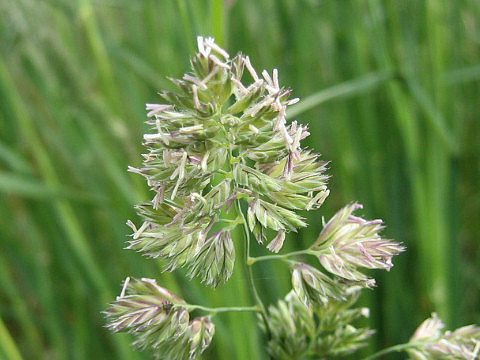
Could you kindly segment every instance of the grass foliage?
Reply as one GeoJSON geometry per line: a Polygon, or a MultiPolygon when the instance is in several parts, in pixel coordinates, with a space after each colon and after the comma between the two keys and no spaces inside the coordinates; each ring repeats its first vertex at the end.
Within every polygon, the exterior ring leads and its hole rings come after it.
{"type": "MultiPolygon", "coordinates": [[[[374,339],[378,346],[405,342],[420,321],[435,309],[451,329],[461,324],[480,322],[479,234],[480,230],[480,123],[477,110],[480,93],[480,4],[474,0],[287,0],[243,1],[201,0],[138,1],[124,0],[0,0],[0,217],[0,359],[147,359],[148,355],[131,351],[129,337],[107,335],[100,313],[115,296],[125,275],[156,277],[159,283],[192,302],[214,306],[252,305],[243,271],[235,271],[230,282],[213,291],[178,274],[161,273],[162,265],[125,250],[128,218],[136,219],[132,205],[148,198],[146,186],[140,177],[126,172],[127,165],[140,165],[141,134],[145,132],[145,104],[158,102],[157,90],[170,87],[165,75],[179,76],[188,68],[187,57],[193,53],[196,34],[213,35],[230,53],[247,52],[256,68],[279,68],[283,84],[295,89],[302,101],[288,113],[311,127],[310,145],[332,161],[330,168],[332,194],[323,207],[326,219],[342,204],[355,199],[365,204],[370,218],[383,217],[388,225],[387,236],[403,242],[409,250],[398,258],[393,273],[380,276],[376,293],[360,299],[372,308],[372,327],[380,330],[374,339]]],[[[260,359],[265,355],[252,313],[218,316],[216,338],[204,359],[260,359]]],[[[260,264],[255,275],[265,301],[270,302],[288,292],[290,278],[280,264],[260,264]]],[[[308,218],[311,226],[286,242],[289,251],[311,243],[319,234],[321,219],[308,218]]],[[[254,255],[265,253],[259,247],[254,255]]]]}

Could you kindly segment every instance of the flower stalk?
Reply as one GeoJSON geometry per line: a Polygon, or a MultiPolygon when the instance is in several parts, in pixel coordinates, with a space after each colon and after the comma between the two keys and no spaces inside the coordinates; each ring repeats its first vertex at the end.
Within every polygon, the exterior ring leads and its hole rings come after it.
{"type": "Polygon", "coordinates": [[[307,250],[298,250],[300,251],[296,251],[284,254],[269,255],[254,257],[249,257],[247,261],[247,264],[252,265],[258,262],[275,260],[279,260],[288,262],[290,261],[289,259],[293,257],[305,255],[310,255],[314,256],[317,254],[307,250]]]}
{"type": "Polygon", "coordinates": [[[197,305],[195,305],[187,304],[182,307],[188,310],[200,310],[211,314],[212,315],[225,312],[260,312],[261,308],[257,306],[245,307],[218,307],[214,308],[197,305]]]}
{"type": "Polygon", "coordinates": [[[403,344],[400,344],[389,347],[384,349],[362,359],[365,360],[373,360],[382,357],[382,356],[396,352],[401,352],[414,348],[419,347],[424,345],[424,343],[407,343],[403,344]]]}
{"type": "Polygon", "coordinates": [[[250,234],[246,220],[241,209],[241,205],[237,199],[236,205],[237,213],[241,214],[245,240],[245,255],[248,281],[250,285],[251,290],[255,300],[259,307],[261,314],[267,333],[270,333],[269,325],[267,319],[267,313],[266,308],[257,290],[255,282],[253,278],[253,272],[251,264],[247,261],[250,259],[250,234]]]}

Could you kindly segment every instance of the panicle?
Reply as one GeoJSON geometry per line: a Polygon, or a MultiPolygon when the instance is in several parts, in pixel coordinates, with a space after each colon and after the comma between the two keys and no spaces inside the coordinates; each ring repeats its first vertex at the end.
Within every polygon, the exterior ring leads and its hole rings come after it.
{"type": "MultiPolygon", "coordinates": [[[[298,212],[319,209],[329,195],[327,170],[328,162],[320,161],[320,155],[302,147],[300,142],[310,135],[307,127],[295,121],[287,123],[288,107],[299,100],[290,98],[291,90],[280,86],[278,70],[256,72],[248,56],[240,54],[232,57],[211,38],[197,37],[198,52],[191,59],[191,71],[179,79],[169,79],[177,90],[160,92],[161,104],[147,103],[146,108],[150,132],[143,136],[146,151],[141,167],[129,167],[128,171],[144,176],[153,194],[152,199],[136,206],[137,213],[144,219],[139,227],[128,221],[132,234],[127,247],[151,258],[163,260],[165,271],[186,267],[188,277],[198,277],[206,284],[215,287],[229,280],[233,273],[235,261],[235,241],[231,230],[242,223],[270,251],[276,253],[281,250],[289,232],[295,232],[308,225],[298,212]],[[229,214],[234,204],[236,215],[229,214]],[[242,212],[246,208],[246,220],[242,212]]],[[[327,274],[305,263],[292,261],[292,290],[284,299],[262,311],[260,326],[268,337],[268,353],[276,360],[311,358],[329,359],[349,356],[363,346],[374,331],[367,328],[357,328],[351,323],[370,314],[368,308],[352,308],[362,288],[375,286],[375,281],[361,272],[359,268],[391,270],[393,257],[406,249],[400,244],[379,236],[384,227],[381,220],[366,220],[353,214],[362,205],[354,203],[344,207],[331,218],[310,248],[300,253],[316,255],[327,274]]],[[[190,320],[189,309],[200,309],[214,313],[233,309],[227,308],[213,310],[189,304],[151,279],[127,279],[121,293],[104,313],[111,331],[132,333],[135,338],[134,345],[141,349],[151,349],[158,360],[192,360],[198,358],[211,343],[216,328],[208,315],[190,320]]],[[[472,325],[445,332],[443,322],[434,314],[416,330],[407,350],[411,358],[417,360],[476,359],[480,351],[480,328],[472,325]]]]}
{"type": "MultiPolygon", "coordinates": [[[[271,305],[268,310],[267,320],[271,334],[267,349],[269,353],[274,359],[283,360],[297,359],[306,357],[315,358],[331,358],[341,356],[350,355],[360,348],[366,345],[366,340],[374,333],[370,329],[354,327],[351,323],[359,318],[368,314],[365,308],[350,308],[358,298],[358,292],[350,293],[345,301],[333,301],[307,308],[292,290],[283,300],[278,301],[277,305],[271,305]]],[[[266,332],[266,326],[260,321],[260,327],[266,332]]]]}
{"type": "Polygon", "coordinates": [[[156,284],[155,280],[144,278],[131,280],[127,278],[124,283],[121,295],[116,299],[104,313],[108,321],[107,328],[115,332],[127,332],[133,334],[136,338],[133,345],[140,349],[152,349],[156,358],[168,360],[189,360],[198,357],[209,345],[214,333],[214,326],[209,317],[197,318],[189,322],[189,313],[185,307],[186,303],[168,290],[156,284]]]}
{"type": "Polygon", "coordinates": [[[286,122],[287,107],[297,101],[288,99],[291,92],[280,85],[277,71],[256,73],[248,57],[238,54],[233,58],[210,38],[197,37],[198,51],[191,60],[191,72],[178,79],[170,79],[177,88],[175,92],[161,92],[163,104],[148,103],[146,107],[151,133],[144,134],[144,144],[148,149],[141,167],[129,167],[130,171],[144,176],[154,195],[152,200],[137,206],[137,211],[145,220],[138,228],[130,221],[133,234],[128,247],[152,258],[162,258],[166,263],[165,270],[171,270],[184,266],[189,267],[189,276],[199,276],[209,285],[215,286],[230,279],[235,257],[234,244],[229,231],[218,232],[234,202],[241,199],[249,204],[249,224],[258,242],[268,241],[267,249],[275,253],[281,249],[288,232],[307,225],[294,210],[310,210],[318,208],[329,194],[327,187],[326,162],[319,161],[319,155],[301,148],[300,142],[309,135],[307,128],[295,121],[290,124],[286,122]],[[248,73],[253,82],[249,83],[244,73],[248,73]]]}

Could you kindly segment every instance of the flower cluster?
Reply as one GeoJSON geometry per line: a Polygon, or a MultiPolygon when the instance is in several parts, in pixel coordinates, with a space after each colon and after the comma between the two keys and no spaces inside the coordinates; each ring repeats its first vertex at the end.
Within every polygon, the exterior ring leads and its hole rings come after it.
{"type": "Polygon", "coordinates": [[[414,360],[419,360],[436,359],[440,360],[461,359],[469,360],[478,358],[480,351],[480,328],[473,325],[466,326],[459,328],[454,331],[443,331],[445,326],[441,319],[434,312],[431,318],[424,321],[415,332],[410,341],[414,347],[407,350],[410,356],[414,360]]]}
{"type": "MultiPolygon", "coordinates": [[[[366,345],[365,341],[373,334],[372,330],[365,328],[356,328],[350,323],[363,316],[368,318],[368,308],[350,308],[358,298],[358,288],[349,293],[344,301],[329,301],[323,305],[310,308],[305,307],[294,292],[290,292],[283,300],[278,301],[276,306],[270,306],[268,311],[271,336],[267,349],[270,355],[276,360],[287,360],[313,357],[318,358],[329,358],[340,357],[352,353],[366,345]]],[[[266,333],[267,329],[264,324],[260,321],[260,326],[266,333]]]]}
{"type": "Polygon", "coordinates": [[[142,350],[148,348],[154,350],[157,358],[177,360],[195,359],[207,348],[211,341],[215,331],[215,327],[209,317],[196,318],[190,322],[189,313],[183,306],[187,303],[168,290],[157,285],[155,280],[143,278],[139,280],[130,281],[127,277],[121,294],[104,313],[109,321],[108,328],[115,332],[128,332],[135,335],[136,340],[133,344],[142,350]]]}
{"type": "Polygon", "coordinates": [[[271,75],[263,71],[260,77],[253,68],[249,58],[240,54],[233,59],[210,38],[198,38],[199,51],[192,59],[192,73],[184,75],[182,79],[171,79],[179,92],[161,92],[166,104],[146,104],[152,133],[143,136],[148,150],[142,167],[129,169],[144,176],[155,195],[153,199],[136,207],[145,221],[139,228],[129,222],[134,232],[129,247],[151,257],[165,259],[167,271],[183,266],[189,266],[189,276],[201,276],[205,283],[215,286],[230,279],[235,259],[234,245],[228,227],[219,228],[228,218],[226,213],[238,199],[248,202],[248,225],[260,244],[270,239],[267,249],[278,253],[288,232],[307,225],[294,210],[310,210],[320,207],[328,194],[325,171],[327,163],[318,160],[318,155],[300,148],[300,141],[309,135],[306,127],[296,123],[286,124],[286,108],[298,100],[287,100],[291,91],[280,87],[276,69],[271,75]],[[248,84],[244,81],[249,76],[253,82],[248,84]]]}
{"type": "Polygon", "coordinates": [[[297,263],[293,266],[292,277],[292,287],[299,299],[303,303],[308,307],[316,304],[325,305],[332,299],[340,301],[346,301],[346,286],[331,278],[322,272],[311,266],[304,263],[297,263]]]}
{"type": "MultiPolygon", "coordinates": [[[[149,257],[163,259],[167,271],[186,266],[188,277],[200,277],[203,282],[214,287],[228,280],[233,273],[235,261],[235,240],[231,234],[232,227],[242,224],[249,228],[259,243],[268,242],[267,249],[275,253],[281,249],[287,233],[307,225],[295,210],[310,210],[318,208],[329,194],[326,184],[328,178],[325,174],[327,163],[319,160],[319,155],[300,147],[300,142],[309,135],[306,127],[295,122],[286,125],[286,108],[299,100],[288,100],[291,91],[280,86],[276,69],[270,74],[264,70],[260,76],[254,69],[248,56],[238,55],[232,58],[210,38],[198,37],[198,51],[191,60],[192,72],[184,75],[181,79],[170,79],[177,88],[177,92],[161,92],[165,104],[146,104],[151,132],[143,136],[147,148],[142,167],[129,167],[129,171],[143,175],[154,194],[153,199],[135,207],[144,221],[138,228],[132,221],[126,222],[134,232],[127,248],[135,250],[149,257]],[[247,210],[244,217],[241,202],[247,210]]],[[[137,345],[143,348],[162,348],[162,356],[175,358],[172,350],[190,340],[193,329],[207,329],[206,333],[213,334],[209,320],[188,322],[188,312],[178,305],[182,302],[172,295],[166,301],[162,296],[169,292],[148,280],[143,279],[132,284],[127,282],[125,289],[131,295],[119,297],[107,312],[110,322],[109,328],[115,331],[130,331],[138,335],[137,345]],[[144,292],[148,289],[160,296],[162,307],[155,307],[156,301],[144,292]],[[153,334],[162,336],[153,340],[153,334]]]]}
{"type": "Polygon", "coordinates": [[[358,267],[390,270],[393,265],[391,258],[406,249],[399,244],[383,238],[377,233],[384,229],[382,220],[373,220],[369,221],[351,214],[356,210],[362,208],[361,204],[354,203],[345,207],[336,213],[324,227],[318,238],[310,248],[317,257],[324,268],[329,272],[345,280],[354,282],[358,285],[362,284],[367,287],[375,286],[375,281],[359,271],[358,267]]]}

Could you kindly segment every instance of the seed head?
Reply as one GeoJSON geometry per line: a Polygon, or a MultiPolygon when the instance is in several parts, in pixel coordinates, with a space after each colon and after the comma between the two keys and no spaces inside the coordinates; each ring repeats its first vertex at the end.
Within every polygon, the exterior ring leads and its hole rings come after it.
{"type": "Polygon", "coordinates": [[[462,327],[454,331],[444,331],[445,326],[441,319],[434,312],[431,317],[423,322],[417,329],[409,342],[419,345],[414,348],[407,350],[411,358],[415,360],[436,359],[442,360],[461,359],[469,360],[476,359],[480,350],[480,328],[476,326],[472,325],[462,327]]]}
{"type": "Polygon", "coordinates": [[[353,203],[343,208],[328,222],[311,248],[317,255],[320,262],[326,270],[345,279],[357,282],[367,287],[373,286],[375,282],[359,271],[358,268],[382,269],[389,270],[393,266],[392,257],[406,249],[399,244],[383,238],[378,233],[384,229],[382,220],[367,221],[362,218],[351,215],[355,210],[363,208],[360,204],[353,203]]]}
{"type": "Polygon", "coordinates": [[[131,280],[126,278],[121,294],[104,313],[108,321],[107,328],[115,332],[127,332],[133,334],[136,338],[133,345],[140,349],[152,349],[156,358],[171,360],[189,360],[197,358],[209,345],[214,333],[214,326],[209,317],[196,318],[189,323],[189,313],[185,308],[186,302],[168,290],[156,284],[155,280],[143,278],[131,280]]]}
{"type": "Polygon", "coordinates": [[[292,287],[298,297],[305,305],[310,307],[315,304],[325,305],[330,299],[335,299],[341,301],[346,301],[346,296],[344,286],[337,281],[332,279],[320,271],[309,265],[302,263],[298,263],[293,266],[292,277],[292,287]]]}
{"type": "Polygon", "coordinates": [[[307,128],[294,121],[288,125],[286,119],[287,107],[299,99],[288,100],[291,91],[280,85],[278,71],[257,73],[248,57],[239,54],[233,58],[210,38],[198,37],[198,51],[191,60],[192,71],[179,79],[170,79],[177,88],[176,92],[161,92],[164,104],[147,104],[146,109],[151,132],[143,136],[148,151],[140,168],[129,167],[129,170],[145,177],[154,195],[152,200],[136,207],[145,221],[138,229],[130,222],[134,234],[128,248],[136,250],[147,256],[166,260],[166,271],[189,265],[191,275],[202,275],[207,283],[214,286],[230,278],[234,257],[233,246],[227,231],[219,239],[213,233],[221,228],[222,217],[240,197],[250,204],[249,224],[258,242],[269,241],[268,249],[276,253],[281,249],[287,233],[307,225],[293,210],[311,210],[319,207],[328,195],[326,169],[326,163],[318,160],[318,155],[302,149],[300,142],[309,135],[307,128]],[[216,262],[225,264],[221,270],[201,271],[209,267],[210,263],[200,264],[214,254],[226,256],[216,262]],[[245,83],[244,71],[250,73],[254,83],[245,83]],[[271,238],[268,229],[275,231],[271,238]]]}
{"type": "Polygon", "coordinates": [[[194,256],[194,257],[189,266],[189,270],[188,275],[191,277],[198,276],[202,277],[203,282],[214,287],[217,287],[219,283],[224,283],[230,278],[233,272],[235,257],[235,248],[229,231],[220,230],[209,237],[201,246],[194,256]]]}
{"type": "MultiPolygon", "coordinates": [[[[349,294],[345,301],[330,301],[324,304],[307,308],[292,290],[284,299],[279,301],[276,306],[270,305],[268,312],[267,320],[271,333],[271,337],[267,348],[271,356],[275,359],[287,360],[304,358],[308,356],[314,358],[332,358],[351,354],[360,348],[366,345],[365,341],[374,333],[368,329],[354,327],[351,323],[357,319],[368,314],[364,308],[350,308],[358,298],[358,291],[349,294]]],[[[261,328],[265,331],[264,321],[259,321],[261,328]]]]}

